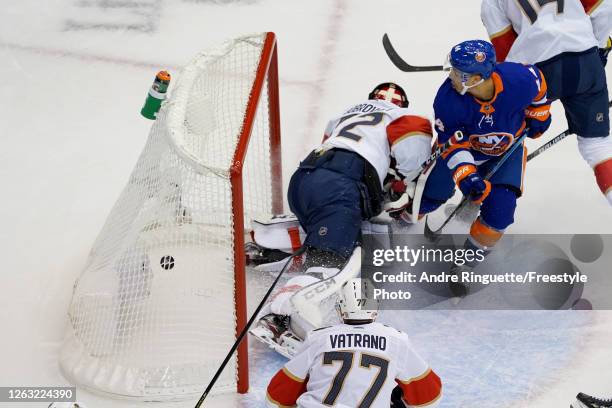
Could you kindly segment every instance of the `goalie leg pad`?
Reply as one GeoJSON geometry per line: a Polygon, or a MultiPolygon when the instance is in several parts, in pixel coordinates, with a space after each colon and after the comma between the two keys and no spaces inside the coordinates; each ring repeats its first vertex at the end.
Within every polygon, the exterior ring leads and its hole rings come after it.
{"type": "Polygon", "coordinates": [[[270,305],[270,311],[275,314],[288,316],[292,314],[294,310],[291,302],[290,301],[291,297],[297,292],[303,288],[321,280],[309,275],[299,275],[301,276],[296,276],[288,280],[285,285],[278,290],[272,297],[270,305]]]}
{"type": "Polygon", "coordinates": [[[320,308],[321,302],[335,294],[341,289],[342,285],[350,279],[359,276],[361,269],[361,247],[356,247],[346,264],[335,274],[318,282],[312,284],[301,289],[290,298],[297,314],[315,328],[321,327],[323,323],[323,317],[320,308]]]}
{"type": "Polygon", "coordinates": [[[271,249],[277,249],[286,253],[291,253],[296,251],[301,245],[305,237],[305,233],[300,227],[297,218],[292,214],[285,214],[283,215],[276,215],[271,218],[265,219],[254,219],[251,223],[252,227],[251,236],[254,243],[261,247],[271,249]]]}

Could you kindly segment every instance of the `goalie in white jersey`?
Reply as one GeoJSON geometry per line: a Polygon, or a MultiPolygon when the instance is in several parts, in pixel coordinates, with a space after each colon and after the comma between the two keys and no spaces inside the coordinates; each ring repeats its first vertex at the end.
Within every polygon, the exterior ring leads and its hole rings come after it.
{"type": "Polygon", "coordinates": [[[271,380],[267,389],[267,402],[269,407],[282,407],[295,406],[309,408],[332,406],[343,408],[433,407],[437,406],[440,400],[442,385],[441,380],[413,348],[407,335],[393,328],[374,322],[378,312],[378,301],[371,295],[372,287],[370,281],[354,278],[345,283],[341,291],[337,309],[344,323],[310,332],[298,354],[283,367],[271,380]]]}
{"type": "Polygon", "coordinates": [[[578,148],[583,158],[593,169],[598,186],[612,206],[612,138],[610,132],[608,93],[604,67],[612,45],[609,35],[612,28],[612,0],[482,0],[481,16],[495,49],[498,60],[534,64],[542,71],[548,86],[548,99],[553,100],[560,99],[564,107],[570,131],[578,136],[578,148]]]}
{"type": "Polygon", "coordinates": [[[308,248],[306,254],[305,267],[316,258],[313,265],[337,267],[349,258],[360,239],[361,222],[379,214],[383,204],[383,182],[389,169],[391,157],[395,158],[398,171],[408,182],[417,176],[421,165],[428,157],[431,152],[432,129],[430,121],[426,118],[412,114],[408,108],[407,96],[401,87],[393,83],[384,83],[377,86],[369,95],[369,99],[352,106],[330,121],[326,128],[323,143],[306,157],[292,176],[288,191],[288,200],[291,210],[297,217],[306,234],[304,245],[308,248]]]}
{"type": "MultiPolygon", "coordinates": [[[[361,260],[356,251],[361,239],[362,222],[379,214],[383,206],[383,182],[389,170],[392,156],[395,161],[393,193],[401,197],[410,196],[405,187],[421,172],[421,165],[431,154],[432,127],[429,119],[410,113],[406,94],[399,85],[392,83],[381,83],[370,93],[368,99],[349,108],[328,122],[322,143],[301,164],[291,178],[288,194],[289,205],[306,234],[302,244],[298,229],[288,229],[292,250],[298,250],[302,245],[306,247],[305,259],[300,255],[293,258],[292,265],[305,274],[291,278],[272,298],[251,334],[285,356],[292,356],[307,332],[322,325],[322,315],[313,311],[315,307],[304,300],[310,287],[324,279],[316,293],[320,299],[329,298],[340,288],[327,284],[332,281],[339,284],[355,276],[359,271],[355,259],[361,260]]],[[[394,201],[385,207],[391,216],[402,213],[408,204],[408,199],[394,201]]],[[[273,264],[285,264],[284,260],[273,264]]]]}

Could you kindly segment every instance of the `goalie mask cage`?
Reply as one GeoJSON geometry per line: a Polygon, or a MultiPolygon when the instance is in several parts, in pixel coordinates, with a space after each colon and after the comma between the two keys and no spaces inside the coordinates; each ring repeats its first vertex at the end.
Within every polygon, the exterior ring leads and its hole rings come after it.
{"type": "MultiPolygon", "coordinates": [[[[75,284],[69,311],[68,332],[60,353],[60,368],[69,380],[85,389],[118,397],[153,401],[191,398],[199,395],[211,379],[247,320],[244,241],[246,224],[253,218],[282,212],[279,109],[276,40],[272,32],[232,39],[216,50],[202,53],[183,69],[169,99],[163,104],[134,170],[94,244],[83,272],[75,284]]],[[[247,338],[218,380],[215,391],[248,391],[247,338]]]]}

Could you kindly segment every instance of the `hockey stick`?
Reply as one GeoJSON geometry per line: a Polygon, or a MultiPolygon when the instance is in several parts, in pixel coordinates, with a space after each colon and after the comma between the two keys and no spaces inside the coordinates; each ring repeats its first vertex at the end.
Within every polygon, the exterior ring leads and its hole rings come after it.
{"type": "Polygon", "coordinates": [[[303,246],[291,255],[284,266],[281,270],[276,278],[269,288],[249,320],[239,335],[228,353],[208,385],[204,392],[195,406],[195,408],[200,408],[229,361],[233,354],[239,346],[250,327],[257,317],[271,293],[277,284],[280,278],[287,269],[294,257],[301,255],[307,248],[303,246]]]}
{"type": "MultiPolygon", "coordinates": [[[[422,176],[428,176],[429,172],[432,168],[432,164],[435,163],[438,158],[454,145],[463,140],[463,132],[458,131],[442,145],[438,145],[428,158],[421,164],[416,175],[410,177],[410,181],[418,177],[417,184],[415,188],[415,195],[412,202],[412,209],[419,208],[422,195],[422,191],[427,178],[422,176]]],[[[385,204],[385,209],[388,213],[389,208],[394,207],[396,212],[400,208],[409,204],[410,199],[406,194],[402,194],[402,196],[396,200],[385,204]]],[[[413,218],[413,224],[415,221],[413,218]]]]}
{"type": "Polygon", "coordinates": [[[541,146],[536,150],[528,155],[527,160],[528,161],[535,157],[536,157],[566,137],[572,133],[567,128],[566,130],[555,137],[548,142],[541,146]]]}
{"type": "MultiPolygon", "coordinates": [[[[427,218],[426,216],[424,234],[426,238],[433,242],[437,241],[442,230],[448,223],[467,203],[465,196],[464,198],[460,203],[447,218],[440,228],[434,231],[429,226],[427,222],[427,218]]],[[[527,156],[527,162],[539,155],[571,134],[570,130],[566,129],[565,131],[556,136],[527,156]]],[[[609,109],[612,105],[612,99],[608,105],[609,109]]],[[[499,162],[497,167],[500,165],[501,161],[499,162]]]]}
{"type": "MultiPolygon", "coordinates": [[[[426,217],[424,233],[426,238],[433,242],[437,241],[442,230],[448,223],[467,203],[467,199],[464,197],[460,203],[447,218],[443,224],[435,231],[431,230],[427,222],[427,217],[426,217]]],[[[565,130],[527,156],[527,162],[536,157],[571,134],[570,129],[565,130]]],[[[493,169],[496,171],[502,161],[493,169]]],[[[608,105],[609,109],[612,105],[612,99],[608,105]]],[[[526,135],[527,129],[525,132],[522,137],[526,135]]],[[[504,159],[509,155],[507,153],[504,159]]]]}
{"type": "MultiPolygon", "coordinates": [[[[428,217],[426,217],[424,231],[424,235],[430,242],[437,242],[443,229],[454,217],[462,208],[466,206],[469,201],[468,197],[463,197],[460,203],[446,219],[442,225],[438,229],[434,230],[431,229],[428,224],[428,217]]],[[[523,133],[516,141],[498,163],[488,172],[484,178],[484,180],[489,180],[509,158],[513,152],[517,149],[520,144],[521,147],[528,132],[527,128],[523,133]]]]}
{"type": "Polygon", "coordinates": [[[443,65],[427,66],[414,66],[409,64],[401,58],[397,52],[392,45],[389,38],[385,32],[382,39],[383,46],[388,56],[393,64],[399,69],[404,72],[418,72],[439,71],[443,71],[443,65]]]}
{"type": "Polygon", "coordinates": [[[435,152],[430,157],[421,167],[421,172],[418,178],[412,203],[412,207],[411,214],[417,214],[411,217],[413,223],[417,222],[419,218],[418,215],[426,182],[433,168],[432,164],[444,153],[454,145],[463,140],[463,134],[461,131],[457,131],[444,145],[442,148],[438,146],[435,152]]]}
{"type": "Polygon", "coordinates": [[[456,131],[451,138],[444,143],[444,145],[436,147],[435,151],[432,153],[426,161],[422,163],[420,169],[421,169],[420,174],[425,173],[433,163],[449,149],[454,145],[462,141],[464,136],[461,131],[456,131]]]}
{"type": "MultiPolygon", "coordinates": [[[[568,129],[563,132],[552,139],[543,145],[533,152],[528,155],[527,160],[528,161],[539,155],[566,137],[573,133],[568,129]]],[[[612,105],[612,99],[608,105],[609,109],[612,105]]]]}

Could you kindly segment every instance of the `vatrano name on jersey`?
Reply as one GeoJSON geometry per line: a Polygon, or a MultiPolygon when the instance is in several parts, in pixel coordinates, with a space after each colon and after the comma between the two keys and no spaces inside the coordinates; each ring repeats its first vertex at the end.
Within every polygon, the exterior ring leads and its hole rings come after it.
{"type": "Polygon", "coordinates": [[[369,334],[351,333],[342,333],[338,334],[330,334],[329,337],[331,348],[351,348],[355,347],[373,349],[377,349],[382,351],[386,350],[387,341],[386,337],[369,334]]]}

